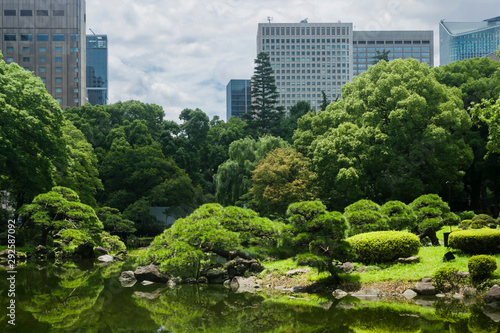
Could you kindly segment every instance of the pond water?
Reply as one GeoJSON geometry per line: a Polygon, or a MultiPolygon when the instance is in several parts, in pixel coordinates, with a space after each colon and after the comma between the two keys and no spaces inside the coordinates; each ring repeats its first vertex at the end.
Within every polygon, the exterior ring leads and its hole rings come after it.
{"type": "Polygon", "coordinates": [[[66,262],[62,264],[30,263],[18,266],[15,278],[15,326],[8,324],[9,318],[5,310],[10,304],[8,275],[5,270],[0,271],[1,308],[0,315],[0,331],[15,332],[218,332],[407,332],[499,332],[500,311],[478,305],[466,306],[460,301],[442,300],[438,302],[426,300],[399,302],[368,302],[350,298],[336,300],[330,295],[285,294],[266,291],[259,293],[236,293],[222,286],[188,285],[171,288],[157,284],[146,286],[140,284],[127,288],[122,287],[118,279],[121,272],[132,268],[130,263],[117,262],[104,266],[94,262],[66,262]]]}

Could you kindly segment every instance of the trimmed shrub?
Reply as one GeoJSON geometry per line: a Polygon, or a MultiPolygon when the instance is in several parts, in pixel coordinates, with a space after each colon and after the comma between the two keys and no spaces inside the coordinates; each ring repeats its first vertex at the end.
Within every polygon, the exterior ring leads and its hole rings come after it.
{"type": "Polygon", "coordinates": [[[457,212],[456,215],[458,215],[461,220],[461,221],[466,220],[472,220],[474,218],[475,214],[473,211],[464,211],[462,212],[457,212]]]}
{"type": "Polygon", "coordinates": [[[480,281],[485,279],[489,277],[497,268],[497,263],[495,258],[491,256],[487,255],[477,255],[469,258],[468,263],[468,269],[471,277],[473,281],[480,281]]]}
{"type": "Polygon", "coordinates": [[[350,225],[350,229],[348,231],[348,235],[351,236],[367,232],[388,230],[387,216],[380,211],[380,206],[371,200],[362,199],[346,207],[345,210],[344,215],[350,225]]]}
{"type": "Polygon", "coordinates": [[[396,231],[379,231],[377,232],[373,232],[361,234],[348,238],[347,242],[351,245],[353,253],[357,256],[357,260],[365,264],[374,263],[392,262],[401,257],[409,257],[418,254],[420,243],[420,239],[412,233],[396,231]]]}
{"type": "Polygon", "coordinates": [[[407,205],[400,201],[389,201],[380,207],[380,211],[387,216],[387,220],[388,226],[390,230],[402,231],[406,229],[413,230],[416,226],[416,222],[417,218],[415,214],[407,205]]]}
{"type": "Polygon", "coordinates": [[[459,270],[455,267],[441,267],[434,273],[433,278],[433,282],[432,282],[434,286],[438,292],[446,292],[453,291],[458,292],[461,285],[465,283],[465,278],[457,273],[459,270]]]}
{"type": "Polygon", "coordinates": [[[478,214],[472,219],[473,225],[474,225],[476,229],[487,226],[494,229],[497,227],[497,220],[490,216],[486,214],[478,214]]]}
{"type": "Polygon", "coordinates": [[[449,236],[449,240],[448,244],[450,248],[461,250],[463,252],[469,254],[489,254],[500,253],[500,230],[494,229],[485,228],[481,229],[457,230],[452,232],[449,236]]]}
{"type": "Polygon", "coordinates": [[[469,229],[470,225],[472,224],[472,220],[468,219],[464,220],[463,219],[459,226],[459,228],[465,230],[469,229]]]}

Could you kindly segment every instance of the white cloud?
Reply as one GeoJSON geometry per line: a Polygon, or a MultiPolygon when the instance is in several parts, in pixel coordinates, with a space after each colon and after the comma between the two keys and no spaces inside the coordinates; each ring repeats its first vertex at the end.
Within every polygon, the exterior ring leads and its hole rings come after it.
{"type": "MultiPolygon", "coordinates": [[[[200,108],[212,118],[215,114],[225,120],[225,87],[230,79],[250,78],[253,72],[253,61],[256,56],[257,23],[266,22],[268,16],[273,17],[273,22],[298,22],[306,17],[311,22],[353,22],[356,30],[433,30],[436,51],[439,45],[438,26],[440,19],[463,21],[479,21],[499,14],[491,14],[491,8],[497,8],[497,0],[480,0],[473,3],[463,0],[447,1],[413,0],[332,0],[185,0],[181,1],[167,0],[87,0],[87,27],[99,34],[107,34],[109,41],[109,93],[110,103],[132,99],[147,103],[154,103],[163,107],[168,120],[179,121],[178,116],[183,108],[200,108]]],[[[439,63],[437,56],[435,63],[439,63]]]]}

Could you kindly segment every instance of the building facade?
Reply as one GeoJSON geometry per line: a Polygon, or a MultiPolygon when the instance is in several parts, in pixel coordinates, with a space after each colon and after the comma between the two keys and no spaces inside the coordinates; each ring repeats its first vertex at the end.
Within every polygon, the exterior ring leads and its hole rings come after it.
{"type": "Polygon", "coordinates": [[[374,64],[377,52],[389,51],[388,56],[388,60],[413,58],[432,67],[434,66],[434,48],[433,31],[354,31],[352,52],[353,62],[353,75],[356,76],[366,71],[368,67],[374,64]]]}
{"type": "Polygon", "coordinates": [[[353,73],[352,68],[353,60],[352,55],[353,23],[309,23],[305,20],[300,23],[262,23],[258,24],[257,43],[257,53],[265,52],[269,54],[271,64],[273,68],[277,87],[280,94],[280,100],[279,104],[289,110],[291,106],[302,100],[309,102],[313,110],[319,110],[322,99],[322,90],[326,95],[328,100],[332,101],[340,97],[342,85],[352,80],[353,73]]]}
{"type": "Polygon", "coordinates": [[[86,77],[85,8],[85,0],[0,0],[0,21],[1,49],[4,61],[8,63],[16,62],[25,69],[32,72],[44,82],[47,90],[59,103],[62,108],[82,105],[86,103],[86,91],[85,87],[86,77]]]}
{"type": "Polygon", "coordinates": [[[463,60],[478,57],[489,57],[497,51],[500,44],[500,16],[494,18],[485,20],[480,22],[449,22],[441,20],[439,25],[440,43],[440,66],[460,60],[463,60]]]}
{"type": "Polygon", "coordinates": [[[237,79],[233,79],[227,84],[226,89],[226,116],[228,121],[231,116],[241,118],[242,115],[250,111],[251,101],[251,80],[237,79]]]}
{"type": "Polygon", "coordinates": [[[88,102],[92,105],[106,105],[108,98],[108,42],[107,35],[87,35],[86,40],[86,82],[88,102]]]}

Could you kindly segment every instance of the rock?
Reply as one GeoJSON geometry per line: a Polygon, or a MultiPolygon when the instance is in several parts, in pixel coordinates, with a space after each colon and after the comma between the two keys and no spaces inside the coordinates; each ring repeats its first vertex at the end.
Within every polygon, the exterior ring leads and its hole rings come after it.
{"type": "Polygon", "coordinates": [[[399,258],[398,261],[399,263],[406,264],[411,264],[420,262],[420,258],[417,256],[412,256],[414,257],[403,258],[399,258]]]}
{"type": "Polygon", "coordinates": [[[410,289],[409,289],[405,291],[402,295],[407,299],[412,299],[418,295],[416,292],[410,289]]]}
{"type": "Polygon", "coordinates": [[[429,308],[433,308],[434,306],[435,300],[433,299],[416,299],[414,303],[423,307],[429,308]]]}
{"type": "Polygon", "coordinates": [[[296,276],[294,275],[304,274],[310,272],[310,269],[308,268],[304,268],[302,269],[294,269],[287,272],[286,271],[286,276],[296,276]]]}
{"type": "Polygon", "coordinates": [[[484,311],[483,311],[485,315],[489,317],[490,319],[496,323],[500,323],[500,312],[498,308],[492,308],[488,306],[486,307],[485,307],[484,311]]]}
{"type": "Polygon", "coordinates": [[[95,258],[94,249],[93,251],[94,246],[92,243],[88,242],[81,244],[77,247],[73,253],[72,257],[82,259],[93,259],[95,258]]]}
{"type": "Polygon", "coordinates": [[[145,286],[146,286],[154,284],[154,282],[146,280],[144,280],[140,283],[145,286]]]}
{"type": "Polygon", "coordinates": [[[115,259],[123,261],[123,259],[124,261],[127,254],[127,251],[125,250],[121,250],[123,251],[120,251],[116,254],[114,256],[115,259]]]}
{"type": "Polygon", "coordinates": [[[491,287],[490,290],[483,295],[483,300],[484,298],[485,303],[489,303],[500,302],[500,287],[497,285],[495,285],[491,287]]]}
{"type": "Polygon", "coordinates": [[[436,294],[435,297],[440,298],[444,298],[447,296],[445,294],[439,293],[440,294],[436,294]]]}
{"type": "Polygon", "coordinates": [[[119,279],[120,282],[123,287],[130,287],[134,286],[137,281],[136,279],[133,271],[123,271],[120,276],[119,279]]]}
{"type": "Polygon", "coordinates": [[[227,280],[225,280],[223,284],[224,287],[229,288],[230,288],[231,280],[229,279],[227,280]]]}
{"type": "Polygon", "coordinates": [[[206,278],[208,279],[208,283],[213,284],[223,284],[224,282],[225,281],[229,279],[228,271],[227,270],[215,269],[211,269],[205,273],[206,278]]]}
{"type": "Polygon", "coordinates": [[[183,281],[184,283],[189,284],[197,284],[197,280],[195,278],[189,277],[187,279],[186,277],[183,281]]]}
{"type": "Polygon", "coordinates": [[[93,250],[95,251],[97,255],[101,256],[104,255],[108,255],[110,251],[110,250],[104,247],[97,247],[93,250]]]}
{"type": "Polygon", "coordinates": [[[141,292],[137,291],[133,294],[140,298],[145,298],[151,300],[153,300],[159,297],[163,291],[165,289],[158,289],[153,292],[150,293],[146,292],[141,292]]]}
{"type": "Polygon", "coordinates": [[[205,284],[209,283],[209,282],[206,276],[201,276],[199,277],[197,282],[200,284],[205,284]]]}
{"type": "Polygon", "coordinates": [[[253,277],[246,278],[242,277],[234,277],[230,282],[230,287],[233,292],[239,293],[248,292],[253,293],[256,289],[260,289],[262,287],[255,282],[255,278],[253,277]]]}
{"type": "Polygon", "coordinates": [[[437,293],[436,289],[435,288],[431,282],[419,282],[417,283],[416,283],[414,288],[413,289],[417,294],[422,295],[436,295],[437,293]]]}
{"type": "Polygon", "coordinates": [[[473,297],[477,296],[477,290],[474,288],[469,286],[465,286],[462,291],[462,294],[466,297],[473,297]]]}
{"type": "Polygon", "coordinates": [[[355,293],[351,294],[351,296],[358,298],[362,300],[371,301],[378,301],[384,297],[385,295],[377,288],[369,288],[371,289],[367,289],[361,290],[355,293]]]}
{"type": "Polygon", "coordinates": [[[154,265],[150,264],[152,265],[144,266],[138,266],[134,272],[134,275],[137,280],[137,281],[141,281],[148,280],[153,282],[164,283],[168,282],[168,278],[160,272],[158,268],[154,265]]]}
{"type": "Polygon", "coordinates": [[[305,293],[306,288],[302,286],[295,286],[291,288],[291,291],[294,293],[305,293]]]}
{"type": "Polygon", "coordinates": [[[450,261],[455,259],[455,257],[452,252],[449,252],[445,253],[445,254],[443,258],[443,261],[450,261]]]}
{"type": "Polygon", "coordinates": [[[454,274],[460,279],[465,280],[469,276],[469,272],[455,272],[454,274]]]}
{"type": "Polygon", "coordinates": [[[247,260],[237,257],[234,259],[229,261],[224,265],[224,269],[226,269],[230,278],[237,276],[244,276],[246,271],[259,272],[265,268],[255,259],[251,260],[247,260]]]}
{"type": "Polygon", "coordinates": [[[344,273],[348,274],[352,272],[354,269],[354,264],[350,262],[346,262],[344,263],[340,266],[344,271],[344,273]]]}
{"type": "Polygon", "coordinates": [[[97,260],[104,262],[113,262],[114,258],[113,256],[109,255],[102,255],[97,258],[97,260]]]}
{"type": "Polygon", "coordinates": [[[35,248],[34,252],[35,250],[35,256],[45,256],[47,253],[47,249],[46,247],[42,245],[39,245],[35,248]]]}
{"type": "Polygon", "coordinates": [[[336,289],[332,294],[336,299],[341,299],[349,295],[348,294],[348,293],[340,289],[336,289]]]}
{"type": "Polygon", "coordinates": [[[420,281],[423,282],[432,282],[433,281],[432,278],[424,278],[420,281]]]}
{"type": "Polygon", "coordinates": [[[464,295],[457,293],[453,294],[452,297],[453,299],[462,300],[464,297],[464,295]]]}
{"type": "Polygon", "coordinates": [[[8,258],[9,254],[9,253],[13,253],[8,251],[10,250],[8,249],[4,249],[6,250],[0,251],[0,258],[8,258]]]}

